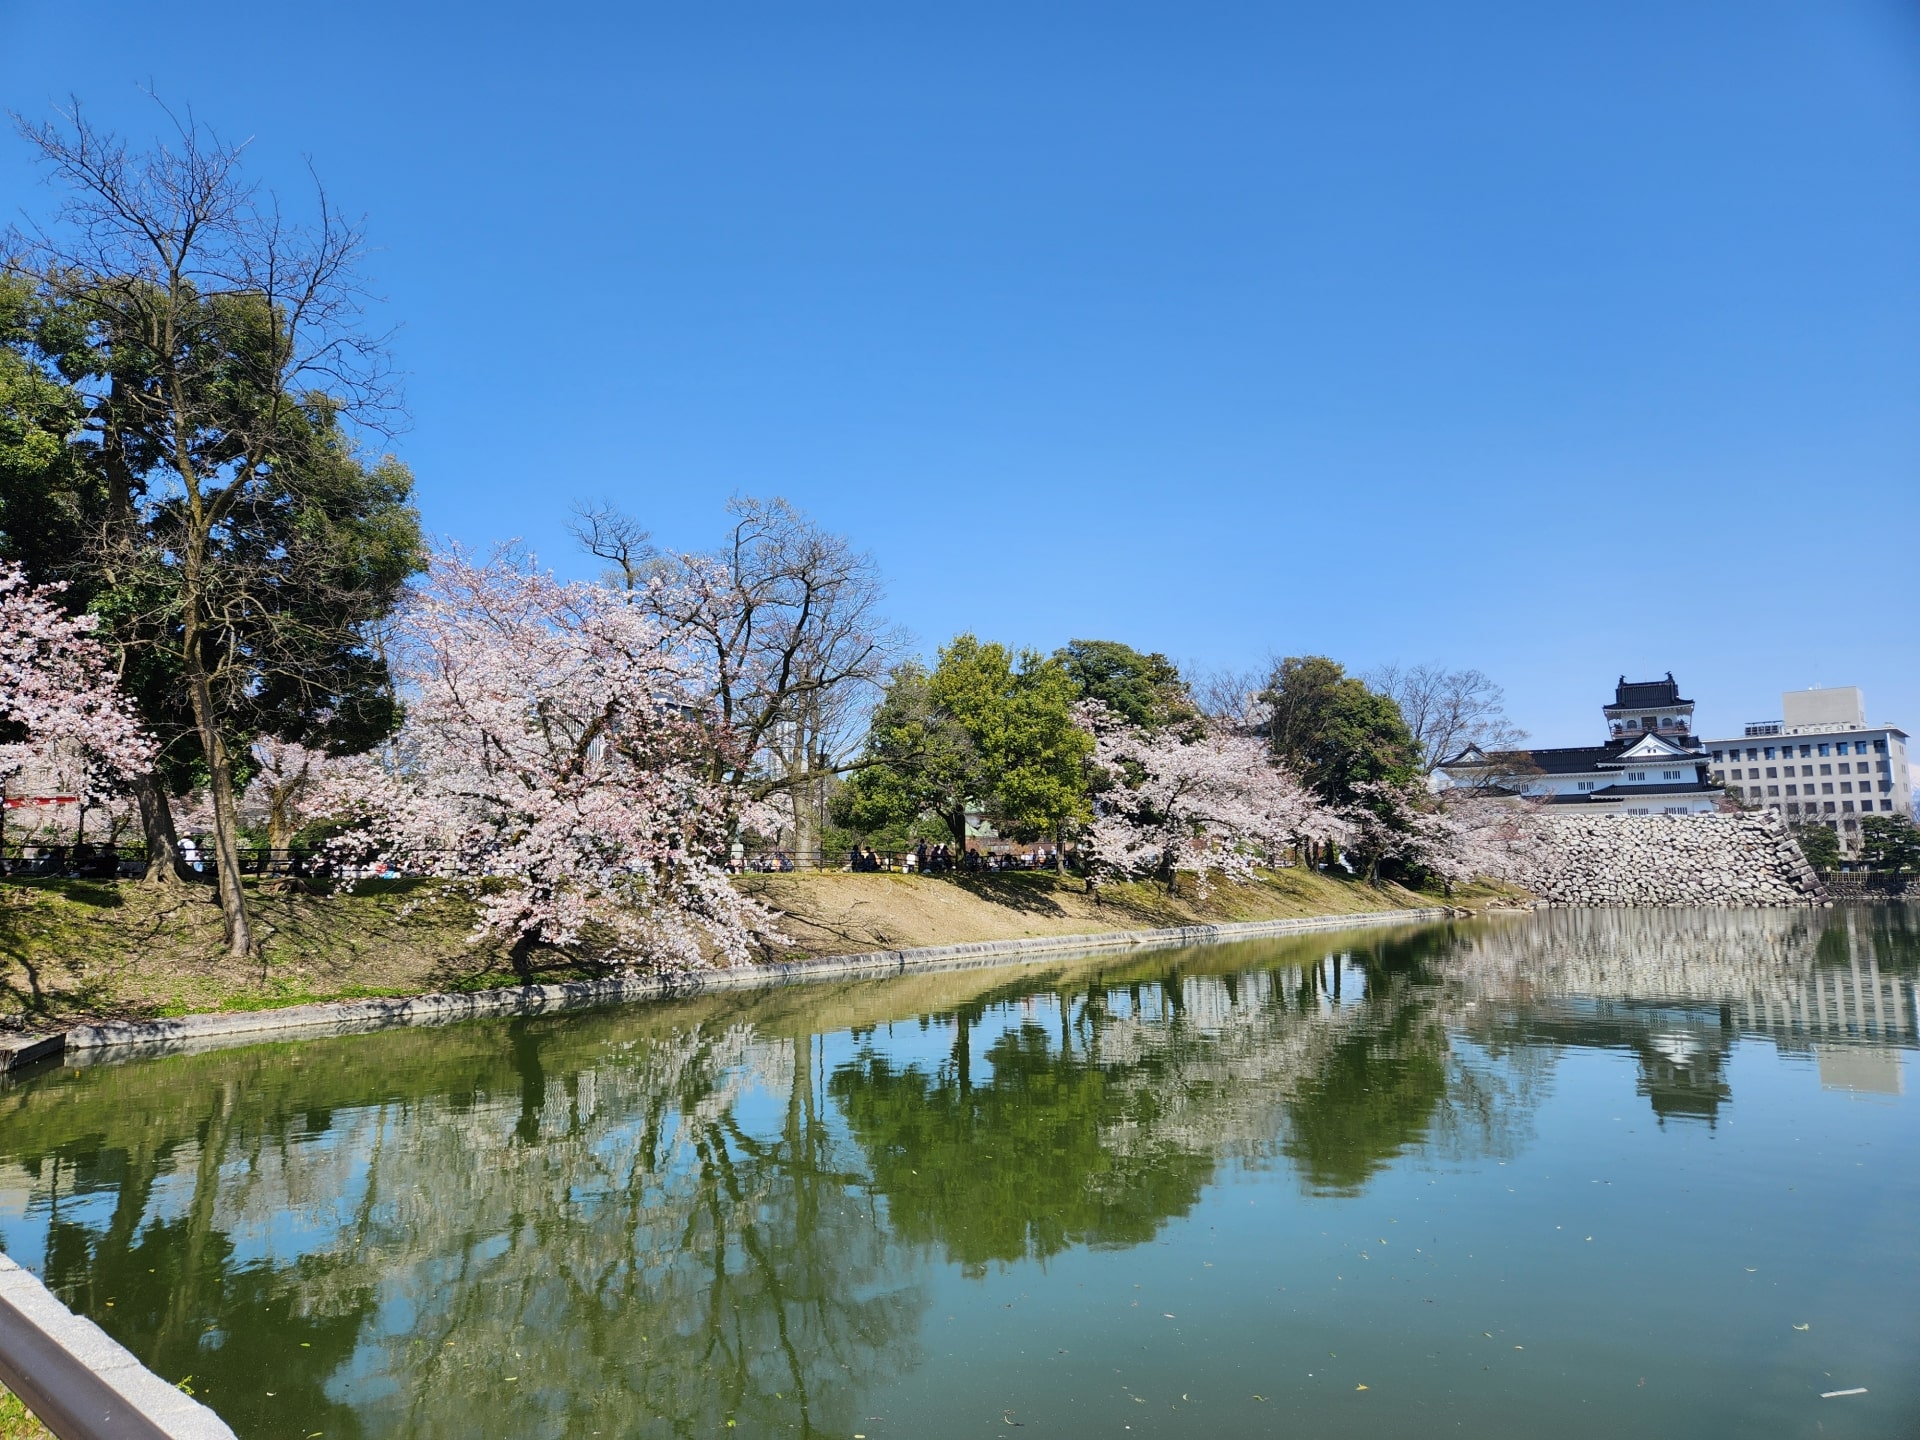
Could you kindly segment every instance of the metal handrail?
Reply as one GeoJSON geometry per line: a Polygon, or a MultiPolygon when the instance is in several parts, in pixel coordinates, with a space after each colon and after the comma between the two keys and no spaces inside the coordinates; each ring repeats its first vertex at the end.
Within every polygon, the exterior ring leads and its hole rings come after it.
{"type": "Polygon", "coordinates": [[[61,1440],[172,1440],[167,1432],[104,1381],[97,1373],[53,1339],[8,1300],[0,1296],[0,1380],[61,1440]]]}

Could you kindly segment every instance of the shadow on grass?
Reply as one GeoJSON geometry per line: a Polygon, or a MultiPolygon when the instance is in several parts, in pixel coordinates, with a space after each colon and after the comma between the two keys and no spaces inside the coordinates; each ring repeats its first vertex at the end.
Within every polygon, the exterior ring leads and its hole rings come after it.
{"type": "Polygon", "coordinates": [[[115,885],[110,882],[38,877],[7,877],[0,885],[57,894],[71,901],[100,908],[116,908],[124,903],[115,885]]]}
{"type": "Polygon", "coordinates": [[[1054,876],[1035,873],[963,874],[941,877],[986,902],[1025,913],[1043,915],[1053,918],[1063,917],[1067,912],[1053,897],[1061,882],[1054,876]]]}

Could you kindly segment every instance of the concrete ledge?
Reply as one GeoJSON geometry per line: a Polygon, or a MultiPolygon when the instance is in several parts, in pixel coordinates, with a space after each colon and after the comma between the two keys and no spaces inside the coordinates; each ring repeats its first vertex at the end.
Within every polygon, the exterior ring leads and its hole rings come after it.
{"type": "Polygon", "coordinates": [[[32,1274],[0,1254],[0,1377],[61,1440],[234,1440],[234,1433],[216,1413],[158,1377],[91,1321],[72,1313],[32,1274]]]}
{"type": "Polygon", "coordinates": [[[85,1025],[31,1042],[44,1048],[34,1058],[105,1051],[167,1052],[210,1045],[259,1043],[302,1032],[340,1034],[492,1016],[527,1015],[832,979],[882,978],[914,971],[950,970],[1027,963],[1072,954],[1177,947],[1299,933],[1428,922],[1451,914],[1445,906],[1414,909],[1106,933],[1033,937],[831,956],[805,961],[458,993],[320,1003],[273,1010],[194,1015],[170,1019],[85,1025]]]}

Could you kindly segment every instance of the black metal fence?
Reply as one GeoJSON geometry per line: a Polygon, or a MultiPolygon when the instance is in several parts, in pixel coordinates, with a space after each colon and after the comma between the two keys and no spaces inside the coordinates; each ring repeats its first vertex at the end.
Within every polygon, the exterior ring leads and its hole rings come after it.
{"type": "MultiPolygon", "coordinates": [[[[0,875],[30,878],[73,878],[103,880],[139,878],[146,870],[147,854],[145,845],[82,842],[78,844],[33,844],[10,843],[0,851],[0,875]]],[[[324,851],[312,849],[276,849],[263,846],[241,846],[238,854],[242,875],[261,877],[294,876],[340,876],[344,871],[337,858],[324,851]]],[[[211,878],[217,873],[212,847],[195,841],[181,852],[188,868],[211,878]]],[[[354,867],[354,874],[371,873],[367,866],[354,867]]]]}
{"type": "Polygon", "coordinates": [[[1903,872],[1876,871],[1861,869],[1849,869],[1822,873],[1821,877],[1832,897],[1848,899],[1894,899],[1920,895],[1920,885],[1915,884],[1916,876],[1903,872]]]}
{"type": "MultiPolygon", "coordinates": [[[[1042,848],[972,849],[956,854],[950,847],[904,850],[874,850],[865,846],[836,851],[796,850],[775,847],[749,850],[729,858],[728,869],[741,873],[843,872],[949,874],[969,874],[1053,870],[1057,867],[1052,851],[1042,848]]],[[[1072,851],[1067,851],[1064,868],[1078,874],[1081,862],[1072,851]]]]}

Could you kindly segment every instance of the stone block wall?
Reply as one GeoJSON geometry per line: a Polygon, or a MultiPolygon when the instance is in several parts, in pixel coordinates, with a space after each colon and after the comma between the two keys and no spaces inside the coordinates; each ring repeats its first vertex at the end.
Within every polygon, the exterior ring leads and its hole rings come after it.
{"type": "Polygon", "coordinates": [[[1540,816],[1540,846],[1526,884],[1551,904],[1573,906],[1776,906],[1826,903],[1828,897],[1820,879],[1807,863],[1779,817],[1767,811],[1738,814],[1571,816],[1550,811],[1540,816]]]}

